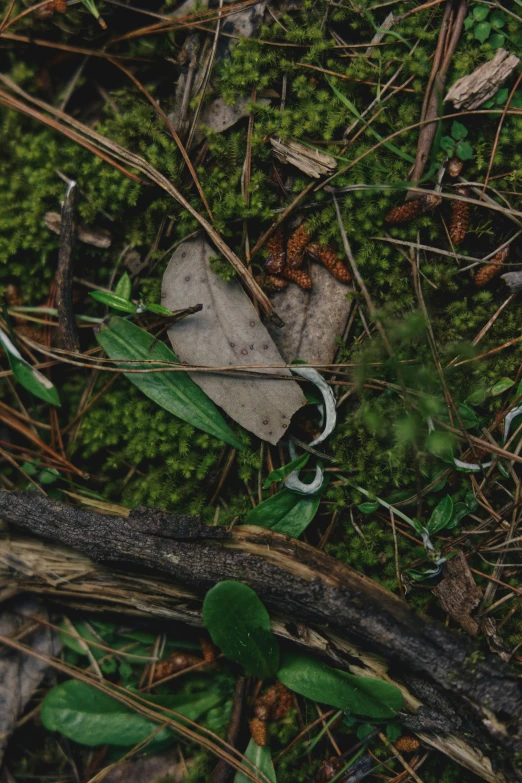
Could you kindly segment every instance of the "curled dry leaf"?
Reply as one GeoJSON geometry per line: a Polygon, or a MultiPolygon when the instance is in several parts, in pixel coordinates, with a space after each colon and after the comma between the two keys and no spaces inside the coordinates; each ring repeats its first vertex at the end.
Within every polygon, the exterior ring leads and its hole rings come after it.
{"type": "Polygon", "coordinates": [[[289,380],[263,379],[262,374],[275,374],[291,377],[289,369],[276,369],[265,366],[286,364],[249,299],[237,281],[226,282],[212,272],[209,261],[216,253],[203,238],[183,243],[176,251],[164,274],[162,290],[162,304],[170,309],[177,309],[195,296],[203,305],[203,309],[195,318],[183,320],[169,329],[169,336],[173,347],[182,362],[199,366],[238,367],[249,365],[261,365],[255,371],[260,377],[233,374],[197,372],[189,373],[193,379],[208,396],[242,426],[268,442],[276,444],[287,431],[292,415],[306,403],[298,383],[289,380]]]}

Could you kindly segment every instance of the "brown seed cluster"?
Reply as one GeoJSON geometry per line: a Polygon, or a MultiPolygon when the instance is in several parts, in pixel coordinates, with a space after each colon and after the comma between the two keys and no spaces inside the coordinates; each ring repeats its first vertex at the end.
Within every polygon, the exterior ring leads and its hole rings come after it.
{"type": "Polygon", "coordinates": [[[434,194],[428,194],[418,199],[408,201],[392,209],[385,218],[385,222],[392,224],[400,224],[409,222],[421,215],[431,212],[439,206],[442,202],[442,197],[434,194]]]}
{"type": "MultiPolygon", "coordinates": [[[[468,231],[470,214],[470,206],[467,202],[456,200],[452,202],[451,211],[451,216],[449,230],[451,240],[456,247],[460,246],[464,240],[468,231]]],[[[461,187],[456,190],[457,195],[469,197],[470,193],[469,189],[461,187]]]]}
{"type": "Polygon", "coordinates": [[[502,264],[509,258],[509,245],[501,250],[491,259],[491,263],[481,266],[474,279],[477,286],[481,288],[502,272],[502,264]]]}
{"type": "Polygon", "coordinates": [[[254,717],[249,721],[251,735],[254,739],[257,745],[262,746],[267,745],[267,722],[279,720],[285,717],[287,713],[292,706],[292,694],[281,682],[277,682],[268,688],[262,695],[257,697],[253,705],[253,709],[254,717]]]}
{"type": "Polygon", "coordinates": [[[56,13],[65,14],[67,10],[67,0],[47,0],[49,1],[35,10],[35,14],[38,18],[43,19],[52,17],[56,13]]]}
{"type": "Polygon", "coordinates": [[[285,252],[284,232],[281,225],[267,241],[268,256],[265,261],[265,275],[256,277],[256,281],[266,290],[277,292],[285,289],[290,280],[306,290],[312,289],[312,280],[309,274],[301,268],[306,254],[316,261],[323,264],[337,280],[343,283],[349,283],[352,278],[351,273],[335,251],[328,246],[310,242],[311,234],[304,222],[291,235],[288,240],[285,252]]]}
{"type": "Polygon", "coordinates": [[[254,718],[249,721],[250,732],[252,737],[258,746],[265,747],[268,743],[268,734],[266,722],[265,722],[258,718],[254,718]]]}
{"type": "Polygon", "coordinates": [[[405,736],[399,738],[395,743],[395,747],[398,751],[402,753],[406,752],[410,753],[416,751],[420,746],[420,742],[416,737],[412,736],[405,736]]]}
{"type": "Polygon", "coordinates": [[[211,639],[204,636],[200,636],[199,641],[200,645],[204,659],[208,663],[214,663],[217,657],[218,651],[216,647],[211,640],[211,639]]]}
{"type": "Polygon", "coordinates": [[[193,655],[179,652],[174,652],[170,657],[157,663],[154,669],[154,681],[160,680],[185,669],[195,664],[202,662],[201,659],[193,655]]]}

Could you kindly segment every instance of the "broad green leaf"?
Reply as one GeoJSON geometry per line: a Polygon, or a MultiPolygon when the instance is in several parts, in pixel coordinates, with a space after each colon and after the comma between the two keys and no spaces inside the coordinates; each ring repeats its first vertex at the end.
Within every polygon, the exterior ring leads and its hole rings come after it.
{"type": "MultiPolygon", "coordinates": [[[[495,33],[489,37],[488,42],[493,49],[497,49],[503,46],[505,42],[505,36],[499,33],[495,33]]],[[[515,103],[513,99],[510,105],[514,108],[520,108],[519,102],[515,103]]]]}
{"type": "Polygon", "coordinates": [[[244,524],[255,525],[271,529],[295,538],[301,535],[316,515],[320,502],[322,490],[313,495],[308,496],[295,493],[285,488],[270,498],[264,501],[253,509],[245,516],[244,524]]]}
{"type": "Polygon", "coordinates": [[[90,292],[90,296],[97,301],[119,311],[135,314],[137,311],[137,306],[128,300],[118,295],[109,292],[101,291],[90,292]]]}
{"type": "Polygon", "coordinates": [[[310,456],[310,452],[305,452],[305,453],[297,457],[286,465],[271,472],[266,479],[263,485],[263,489],[267,489],[274,483],[281,481],[292,472],[295,470],[299,470],[306,465],[310,456]]]}
{"type": "Polygon", "coordinates": [[[448,494],[436,507],[433,511],[427,525],[427,529],[430,534],[436,533],[445,528],[451,521],[453,514],[453,502],[450,496],[448,494]]]}
{"type": "Polygon", "coordinates": [[[115,289],[115,295],[125,300],[129,300],[131,295],[132,287],[131,279],[126,271],[121,277],[118,282],[115,289]]]}
{"type": "Polygon", "coordinates": [[[8,359],[14,376],[19,383],[26,389],[40,399],[55,406],[60,406],[61,404],[57,389],[48,378],[35,368],[31,367],[26,361],[8,353],[8,359]]]}
{"type": "Polygon", "coordinates": [[[484,21],[487,17],[489,13],[489,7],[485,5],[476,5],[473,9],[473,17],[475,21],[480,22],[484,21]]]}
{"type": "Polygon", "coordinates": [[[448,153],[448,155],[452,155],[454,150],[455,144],[455,140],[449,136],[443,136],[440,140],[439,144],[441,149],[448,153]]]}
{"type": "Polygon", "coordinates": [[[278,679],[287,687],[305,697],[349,712],[377,719],[392,719],[403,706],[402,692],[395,686],[377,678],[355,676],[329,666],[317,659],[300,653],[286,653],[282,658],[282,662],[277,674],[278,679]]]}
{"type": "Polygon", "coordinates": [[[514,385],[514,381],[509,378],[506,377],[502,378],[489,389],[490,396],[497,396],[503,393],[514,385]]]}
{"type": "Polygon", "coordinates": [[[464,22],[464,26],[465,30],[469,30],[476,22],[472,15],[468,15],[465,20],[464,22]]]}
{"type": "Polygon", "coordinates": [[[161,305],[153,303],[148,303],[146,307],[147,311],[150,311],[162,315],[169,316],[173,315],[172,311],[166,308],[161,305]]]}
{"type": "Polygon", "coordinates": [[[271,630],[268,612],[254,590],[241,582],[223,581],[215,585],[206,595],[203,605],[203,620],[214,642],[222,651],[227,658],[242,665],[249,676],[255,676],[263,679],[275,676],[279,663],[279,649],[277,641],[271,630]]]}
{"type": "Polygon", "coordinates": [[[475,390],[467,397],[466,402],[474,406],[478,406],[484,402],[487,396],[487,389],[483,387],[475,390]]]}
{"type": "MultiPolygon", "coordinates": [[[[244,447],[228,426],[214,404],[185,372],[157,373],[133,373],[127,375],[128,379],[157,404],[177,417],[214,436],[240,450],[244,447]]],[[[103,324],[97,336],[97,341],[111,359],[147,360],[159,360],[170,363],[179,363],[178,359],[168,347],[148,333],[131,322],[115,316],[110,319],[108,325],[103,324]]],[[[129,364],[121,363],[122,369],[151,369],[151,365],[129,364]]]]}
{"type": "Polygon", "coordinates": [[[483,21],[475,26],[474,31],[474,35],[482,44],[486,41],[491,31],[491,26],[487,21],[483,21]]]}
{"type": "Polygon", "coordinates": [[[451,137],[457,141],[463,140],[468,134],[468,131],[465,125],[457,121],[453,121],[451,129],[451,137]]]}
{"type": "Polygon", "coordinates": [[[492,27],[496,30],[501,29],[505,24],[505,16],[503,12],[498,10],[494,10],[490,16],[489,21],[492,27]]]}
{"type": "MultiPolygon", "coordinates": [[[[134,745],[146,739],[158,726],[158,722],[146,718],[120,702],[90,685],[76,680],[69,680],[49,690],[42,704],[41,717],[43,725],[50,731],[57,731],[78,743],[92,747],[103,744],[126,746],[134,745]]],[[[191,720],[197,720],[208,710],[223,701],[222,693],[217,689],[204,691],[196,694],[159,697],[146,697],[149,701],[180,713],[191,720]]],[[[155,742],[168,739],[171,735],[169,729],[164,729],[155,738],[155,742]]]]}
{"type": "Polygon", "coordinates": [[[456,155],[460,160],[465,161],[469,160],[473,158],[473,149],[469,142],[463,141],[457,144],[455,152],[456,155]]]}
{"type": "MultiPolygon", "coordinates": [[[[276,775],[269,746],[258,746],[253,738],[251,738],[244,755],[246,759],[270,781],[273,783],[277,783],[276,775]]],[[[234,779],[234,783],[251,783],[250,778],[238,771],[234,779]]],[[[252,772],[250,765],[247,769],[252,772]]]]}
{"type": "Polygon", "coordinates": [[[363,502],[357,506],[358,510],[365,514],[372,514],[380,508],[380,503],[376,501],[374,502],[363,502]]]}

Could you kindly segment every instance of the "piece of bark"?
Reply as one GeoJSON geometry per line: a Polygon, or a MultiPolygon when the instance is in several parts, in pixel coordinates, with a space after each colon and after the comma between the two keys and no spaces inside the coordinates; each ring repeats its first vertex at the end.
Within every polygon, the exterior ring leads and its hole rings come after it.
{"type": "Polygon", "coordinates": [[[237,526],[231,530],[204,526],[196,519],[144,508],[133,509],[127,518],[107,517],[29,492],[11,493],[0,491],[0,517],[28,531],[73,547],[96,560],[121,563],[162,572],[201,594],[223,579],[238,580],[250,586],[270,609],[293,619],[289,632],[299,638],[299,621],[367,651],[386,658],[392,675],[408,681],[413,678],[423,682],[429,693],[440,693],[445,701],[449,699],[467,737],[480,736],[483,748],[501,748],[513,762],[510,780],[522,780],[522,771],[516,759],[522,759],[522,683],[502,661],[477,655],[477,647],[472,641],[417,613],[398,597],[354,570],[311,546],[266,529],[249,526],[237,526]]]}
{"type": "Polygon", "coordinates": [[[73,253],[76,230],[75,220],[76,212],[77,186],[76,182],[71,182],[68,186],[61,213],[60,241],[57,270],[55,279],[56,289],[56,305],[58,312],[59,328],[65,349],[72,352],[78,352],[80,347],[72,300],[73,268],[73,253]]]}
{"type": "MultiPolygon", "coordinates": [[[[0,584],[4,585],[3,591],[34,593],[67,607],[66,611],[116,613],[148,620],[164,631],[164,622],[181,622],[198,627],[202,626],[202,594],[162,577],[140,574],[136,569],[132,572],[116,571],[95,563],[83,555],[53,543],[17,535],[12,531],[0,538],[0,584]]],[[[451,696],[444,700],[440,691],[421,678],[406,678],[407,672],[400,668],[396,675],[401,677],[400,683],[395,682],[385,657],[364,649],[329,628],[308,627],[295,616],[278,613],[271,616],[272,631],[279,637],[301,647],[303,651],[319,655],[331,664],[357,675],[374,676],[399,685],[404,695],[405,707],[400,719],[405,728],[416,733],[424,744],[439,751],[491,783],[505,783],[505,777],[493,764],[486,749],[487,743],[474,733],[463,736],[462,725],[451,703],[451,696]]]]}
{"type": "Polygon", "coordinates": [[[337,337],[342,336],[352,305],[351,299],[347,296],[352,289],[334,278],[327,269],[317,264],[311,264],[309,271],[312,281],[312,289],[305,290],[297,286],[292,286],[271,296],[271,300],[285,323],[284,327],[278,329],[267,322],[267,327],[285,362],[289,363],[298,358],[310,364],[329,364],[333,362],[337,351],[337,337]]]}
{"type": "Polygon", "coordinates": [[[512,293],[516,293],[522,289],[522,270],[517,272],[510,272],[505,274],[501,276],[501,279],[505,281],[509,288],[512,293]]]}
{"type": "MultiPolygon", "coordinates": [[[[81,224],[77,226],[77,231],[76,235],[79,241],[103,249],[109,248],[111,244],[111,234],[105,229],[83,226],[81,224]]],[[[44,222],[47,228],[57,234],[60,234],[61,226],[61,217],[60,213],[54,212],[47,212],[44,216],[44,222]]]]}
{"type": "Polygon", "coordinates": [[[470,110],[477,109],[494,95],[502,84],[510,75],[520,62],[519,58],[500,47],[492,60],[476,68],[472,73],[457,80],[451,87],[443,100],[451,102],[456,109],[464,108],[470,110]]]}
{"type": "MultiPolygon", "coordinates": [[[[0,765],[11,734],[16,727],[18,720],[23,713],[27,704],[39,685],[48,668],[47,664],[33,657],[3,648],[0,652],[0,765]]],[[[5,603],[0,618],[0,636],[13,636],[31,616],[41,614],[41,607],[34,598],[22,597],[11,602],[6,609],[5,603]]],[[[29,637],[31,646],[39,652],[50,655],[58,655],[61,647],[55,635],[51,630],[35,624],[37,629],[29,637]]]]}
{"type": "Polygon", "coordinates": [[[473,611],[479,606],[482,596],[482,592],[476,585],[463,551],[459,551],[457,555],[446,562],[443,567],[443,580],[434,588],[433,592],[438,598],[443,609],[468,633],[473,636],[478,635],[479,624],[473,616],[473,611]]]}
{"type": "Polygon", "coordinates": [[[329,175],[333,173],[337,167],[337,160],[333,157],[292,140],[285,142],[280,139],[275,137],[271,137],[270,142],[273,148],[273,154],[277,159],[286,164],[291,164],[311,177],[318,178],[323,175],[329,175]]]}
{"type": "Polygon", "coordinates": [[[176,324],[167,331],[175,353],[182,362],[193,365],[223,367],[232,366],[261,365],[254,371],[258,377],[233,374],[196,372],[188,374],[212,400],[242,426],[268,442],[275,444],[286,434],[293,414],[306,403],[303,393],[296,381],[264,379],[262,374],[292,376],[288,369],[263,369],[264,365],[284,365],[285,363],[251,302],[237,280],[227,282],[211,271],[210,260],[216,253],[203,238],[181,244],[174,254],[164,274],[162,288],[162,304],[172,310],[178,310],[194,299],[203,304],[203,309],[195,319],[187,319],[176,324]]]}

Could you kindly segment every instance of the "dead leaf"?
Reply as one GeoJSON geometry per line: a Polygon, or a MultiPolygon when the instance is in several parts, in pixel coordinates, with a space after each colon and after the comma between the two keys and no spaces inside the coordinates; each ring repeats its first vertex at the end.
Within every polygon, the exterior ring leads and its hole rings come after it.
{"type": "MultiPolygon", "coordinates": [[[[48,667],[46,663],[34,657],[4,648],[0,656],[0,765],[11,734],[31,697],[39,685],[48,667]]],[[[33,598],[23,597],[13,602],[10,607],[11,611],[4,610],[0,619],[0,635],[11,636],[23,625],[27,618],[41,613],[41,608],[33,598]]],[[[61,646],[54,633],[43,626],[24,641],[38,652],[47,655],[59,655],[61,646]]]]}
{"type": "Polygon", "coordinates": [[[470,635],[474,636],[478,635],[479,624],[472,615],[473,611],[480,603],[482,596],[482,592],[476,585],[466,559],[462,551],[458,551],[457,556],[447,561],[443,568],[443,579],[433,591],[440,601],[442,608],[467,631],[470,635]]]}
{"type": "MultiPolygon", "coordinates": [[[[232,105],[227,104],[223,98],[218,98],[211,103],[202,111],[201,116],[200,124],[206,128],[218,133],[223,132],[245,117],[249,116],[247,109],[248,104],[251,103],[251,97],[246,98],[240,98],[232,105]]],[[[271,102],[267,98],[255,101],[259,105],[267,105],[271,102]]],[[[197,140],[202,134],[202,129],[200,129],[196,135],[197,140]]]]}
{"type": "MultiPolygon", "coordinates": [[[[219,367],[253,365],[262,365],[255,372],[292,376],[288,369],[262,369],[263,365],[281,365],[285,363],[251,302],[237,280],[227,282],[212,272],[209,261],[217,252],[203,238],[183,243],[175,252],[164,274],[162,290],[162,304],[174,311],[194,300],[203,303],[203,310],[194,317],[179,322],[170,328],[168,332],[174,351],[182,362],[195,365],[219,367]]],[[[205,393],[230,416],[242,426],[268,442],[276,444],[286,432],[293,414],[306,402],[298,384],[290,381],[196,372],[189,374],[205,393]]]]}
{"type": "Polygon", "coordinates": [[[342,335],[352,306],[351,300],[346,296],[352,289],[334,278],[326,268],[316,264],[311,264],[309,272],[312,278],[312,290],[305,290],[297,286],[290,286],[286,289],[271,296],[271,301],[285,324],[280,330],[268,322],[267,327],[284,360],[288,363],[298,358],[310,364],[328,364],[333,362],[337,349],[337,337],[342,335]]]}
{"type": "Polygon", "coordinates": [[[271,137],[270,142],[273,148],[273,154],[281,161],[287,164],[291,164],[305,173],[312,177],[317,178],[323,175],[329,175],[333,173],[337,167],[337,163],[336,159],[317,150],[311,148],[292,140],[288,142],[283,142],[280,138],[271,137]]]}

